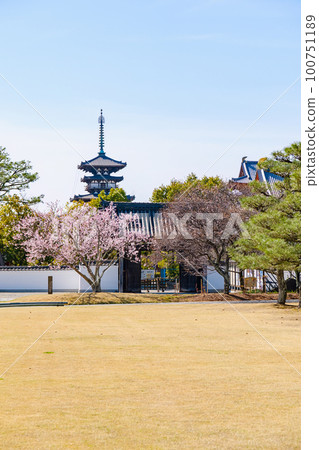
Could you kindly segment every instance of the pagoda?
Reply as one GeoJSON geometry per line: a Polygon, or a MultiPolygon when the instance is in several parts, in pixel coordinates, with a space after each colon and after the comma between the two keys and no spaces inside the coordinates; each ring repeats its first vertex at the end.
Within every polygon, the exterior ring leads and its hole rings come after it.
{"type": "MultiPolygon", "coordinates": [[[[92,159],[82,162],[77,168],[87,173],[80,181],[86,183],[86,187],[85,189],[89,194],[77,195],[71,200],[81,200],[86,202],[98,197],[99,193],[103,190],[107,196],[112,188],[117,188],[119,182],[123,181],[123,176],[114,176],[113,174],[126,167],[127,163],[107,157],[104,150],[104,127],[105,121],[102,110],[101,108],[101,113],[98,119],[99,127],[99,149],[98,156],[92,159]]],[[[135,197],[133,196],[128,196],[128,201],[133,201],[135,197]]]]}

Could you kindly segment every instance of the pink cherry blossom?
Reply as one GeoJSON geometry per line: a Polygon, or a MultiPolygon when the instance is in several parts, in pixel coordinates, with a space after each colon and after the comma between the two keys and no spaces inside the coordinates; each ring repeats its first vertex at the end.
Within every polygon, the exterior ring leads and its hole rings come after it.
{"type": "Polygon", "coordinates": [[[32,264],[49,264],[54,267],[67,266],[73,269],[91,285],[93,292],[101,291],[101,279],[105,271],[121,257],[137,261],[139,260],[139,249],[146,238],[141,231],[138,216],[130,214],[117,214],[114,205],[110,204],[106,209],[100,210],[88,205],[84,204],[73,208],[62,209],[55,205],[51,205],[49,211],[44,213],[39,212],[32,216],[24,219],[18,224],[16,238],[22,241],[22,247],[26,250],[28,262],[32,264]],[[87,270],[87,276],[79,270],[79,265],[85,266],[87,270]]]}

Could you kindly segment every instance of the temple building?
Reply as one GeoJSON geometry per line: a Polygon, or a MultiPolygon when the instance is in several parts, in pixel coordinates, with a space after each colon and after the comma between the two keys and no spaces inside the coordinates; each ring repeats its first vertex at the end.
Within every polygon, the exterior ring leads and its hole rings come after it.
{"type": "MultiPolygon", "coordinates": [[[[86,202],[97,197],[103,189],[107,196],[112,188],[117,188],[123,177],[115,175],[121,170],[125,168],[127,163],[113,159],[106,155],[104,149],[104,121],[102,110],[98,120],[99,126],[99,152],[95,158],[83,162],[77,167],[85,172],[82,182],[86,183],[87,194],[74,196],[73,200],[81,200],[86,202]]],[[[134,202],[134,196],[128,196],[127,201],[121,202],[113,202],[118,215],[132,213],[138,216],[142,232],[149,238],[160,239],[165,232],[173,226],[163,218],[163,209],[166,203],[134,202]]],[[[248,187],[249,183],[255,180],[265,183],[270,193],[274,194],[276,182],[282,180],[280,176],[258,167],[258,161],[247,161],[246,157],[242,157],[239,176],[231,179],[230,183],[243,194],[248,187]]],[[[141,272],[141,262],[134,262],[122,257],[118,260],[118,292],[141,292],[142,287],[141,272]]],[[[180,264],[179,275],[179,292],[195,292],[202,286],[208,288],[206,277],[191,274],[185,270],[184,264],[180,264]]],[[[235,263],[231,262],[230,274],[232,289],[241,289],[240,272],[235,263]]],[[[261,279],[260,271],[254,271],[254,273],[246,276],[258,278],[258,284],[262,280],[263,290],[276,285],[276,280],[269,279],[270,275],[264,280],[264,272],[261,279]]],[[[205,267],[204,271],[210,270],[207,276],[214,277],[211,288],[217,284],[219,290],[223,287],[224,280],[216,278],[216,273],[205,267]]],[[[110,201],[102,200],[100,207],[105,208],[109,207],[110,201]]]]}
{"type": "MultiPolygon", "coordinates": [[[[114,174],[126,167],[126,162],[118,161],[107,156],[104,150],[104,125],[105,121],[102,110],[98,119],[99,127],[99,150],[98,155],[94,158],[83,162],[77,167],[86,173],[80,181],[86,183],[86,187],[85,190],[89,193],[82,195],[75,195],[72,200],[76,200],[89,201],[98,196],[101,191],[104,191],[107,196],[112,188],[118,188],[118,184],[123,180],[123,176],[115,176],[114,174]]],[[[134,200],[135,196],[128,196],[126,200],[130,201],[134,200]]]]}
{"type": "Polygon", "coordinates": [[[241,164],[238,178],[231,178],[230,182],[239,188],[242,185],[246,185],[253,181],[257,181],[265,183],[266,186],[270,195],[275,195],[277,191],[276,188],[276,182],[284,180],[281,176],[264,169],[260,169],[258,166],[259,163],[264,161],[267,158],[262,158],[258,161],[246,161],[247,156],[243,156],[241,164]]]}

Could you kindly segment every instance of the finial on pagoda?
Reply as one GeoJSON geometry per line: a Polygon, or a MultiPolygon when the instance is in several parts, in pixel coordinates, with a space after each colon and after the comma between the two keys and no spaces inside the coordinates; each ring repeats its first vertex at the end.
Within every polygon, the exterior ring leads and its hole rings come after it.
{"type": "Polygon", "coordinates": [[[100,152],[99,150],[99,155],[105,155],[104,148],[104,126],[105,120],[103,115],[103,111],[101,108],[101,113],[98,119],[98,123],[100,124],[99,137],[99,146],[100,152]]]}

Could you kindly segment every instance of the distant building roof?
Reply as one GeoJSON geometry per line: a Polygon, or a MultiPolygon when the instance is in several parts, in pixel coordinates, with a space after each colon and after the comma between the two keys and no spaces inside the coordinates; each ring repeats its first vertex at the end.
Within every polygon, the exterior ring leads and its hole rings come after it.
{"type": "Polygon", "coordinates": [[[103,170],[107,169],[110,172],[114,172],[126,167],[127,164],[124,162],[115,160],[109,157],[108,157],[104,154],[99,154],[98,156],[90,160],[82,162],[81,163],[78,167],[80,169],[88,172],[95,173],[99,169],[103,170]]]}
{"type": "Polygon", "coordinates": [[[274,173],[266,171],[262,169],[262,171],[266,180],[267,183],[273,184],[278,181],[282,181],[283,179],[284,178],[274,173]]]}
{"type": "Polygon", "coordinates": [[[239,177],[231,179],[231,182],[236,183],[245,184],[255,180],[266,183],[270,192],[274,194],[276,190],[275,187],[275,183],[284,179],[281,176],[263,169],[258,169],[258,161],[247,161],[245,156],[242,159],[239,175],[239,177]]]}
{"type": "Polygon", "coordinates": [[[230,180],[237,183],[242,183],[242,184],[250,182],[249,181],[249,180],[247,176],[241,176],[243,177],[233,178],[230,180]]]}
{"type": "MultiPolygon", "coordinates": [[[[72,199],[71,197],[70,201],[76,201],[81,200],[85,202],[89,202],[90,200],[98,198],[98,196],[99,192],[92,192],[88,194],[79,195],[75,195],[72,199]]],[[[133,195],[127,195],[128,202],[123,202],[123,204],[132,204],[129,202],[133,202],[135,200],[135,196],[133,195]]],[[[106,205],[110,203],[109,201],[105,201],[105,205],[106,205]]],[[[119,204],[122,204],[122,202],[119,202],[119,204]]]]}
{"type": "Polygon", "coordinates": [[[248,176],[249,180],[254,180],[256,175],[256,170],[258,162],[256,161],[245,161],[242,163],[245,171],[245,174],[248,176]]]}
{"type": "Polygon", "coordinates": [[[71,199],[69,200],[72,201],[82,200],[86,202],[98,197],[97,193],[96,195],[89,193],[91,194],[76,195],[71,199]]]}
{"type": "MultiPolygon", "coordinates": [[[[169,226],[169,224],[165,224],[163,219],[162,210],[166,203],[150,203],[152,202],[144,203],[138,202],[134,203],[128,202],[113,202],[118,214],[130,214],[128,213],[136,214],[139,218],[140,225],[144,234],[149,237],[161,238],[164,229],[165,231],[169,226]]],[[[112,202],[106,202],[106,201],[102,203],[105,208],[112,202]]]]}
{"type": "Polygon", "coordinates": [[[247,183],[251,181],[255,180],[258,161],[247,161],[245,156],[244,158],[243,156],[242,160],[238,178],[232,178],[232,181],[242,183],[247,183]]]}

